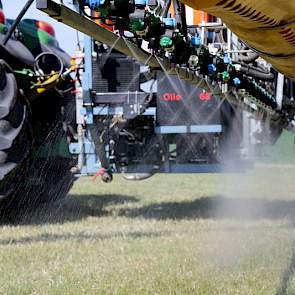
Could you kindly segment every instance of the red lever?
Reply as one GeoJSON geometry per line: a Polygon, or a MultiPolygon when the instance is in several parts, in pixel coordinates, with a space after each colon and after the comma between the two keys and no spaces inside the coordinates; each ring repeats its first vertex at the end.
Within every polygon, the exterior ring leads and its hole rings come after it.
{"type": "Polygon", "coordinates": [[[104,174],[106,170],[103,168],[102,168],[93,176],[92,181],[96,181],[96,179],[104,174]]]}

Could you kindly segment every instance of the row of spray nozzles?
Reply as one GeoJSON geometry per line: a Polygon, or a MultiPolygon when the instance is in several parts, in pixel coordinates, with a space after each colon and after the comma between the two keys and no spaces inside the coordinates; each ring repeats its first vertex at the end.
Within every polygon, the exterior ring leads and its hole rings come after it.
{"type": "MultiPolygon", "coordinates": [[[[188,34],[182,31],[181,24],[177,23],[176,19],[169,17],[164,17],[161,13],[163,8],[158,0],[84,0],[84,5],[100,13],[102,21],[110,20],[115,29],[123,34],[127,31],[133,33],[132,38],[136,38],[139,46],[145,41],[149,49],[159,56],[164,56],[170,59],[171,63],[186,66],[192,70],[197,71],[203,75],[210,76],[211,80],[237,87],[240,87],[245,77],[241,72],[241,68],[239,64],[234,64],[229,55],[221,49],[213,46],[203,46],[202,39],[196,30],[194,34],[188,34]]],[[[208,38],[210,41],[210,32],[208,32],[208,38]]]]}
{"type": "Polygon", "coordinates": [[[159,54],[166,54],[166,56],[172,58],[175,63],[180,64],[188,63],[192,67],[196,67],[202,57],[206,58],[208,55],[204,47],[202,48],[201,39],[199,35],[189,36],[182,31],[181,24],[177,23],[174,18],[160,16],[162,8],[157,0],[84,0],[84,4],[94,10],[99,12],[102,21],[110,20],[106,23],[115,27],[115,29],[123,34],[126,31],[132,32],[136,38],[140,42],[144,39],[148,44],[148,48],[159,54]]]}

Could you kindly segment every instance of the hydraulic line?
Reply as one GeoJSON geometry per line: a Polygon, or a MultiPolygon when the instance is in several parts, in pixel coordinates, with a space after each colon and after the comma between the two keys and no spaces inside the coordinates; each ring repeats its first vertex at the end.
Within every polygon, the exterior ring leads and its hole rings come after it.
{"type": "Polygon", "coordinates": [[[254,53],[250,53],[246,55],[241,55],[241,53],[238,57],[238,59],[240,62],[249,63],[253,62],[260,56],[257,53],[253,52],[254,53]]]}
{"type": "Polygon", "coordinates": [[[5,38],[3,41],[3,45],[5,46],[11,37],[15,30],[19,24],[23,17],[26,13],[32,4],[33,4],[34,0],[28,0],[26,4],[21,11],[12,25],[9,29],[5,38]]]}
{"type": "Polygon", "coordinates": [[[122,171],[122,176],[125,180],[132,181],[142,181],[150,178],[156,174],[159,170],[159,166],[154,166],[152,170],[152,171],[145,173],[137,173],[128,175],[127,176],[126,171],[122,171]]]}
{"type": "Polygon", "coordinates": [[[185,6],[184,4],[179,2],[178,0],[174,0],[173,3],[175,11],[175,18],[178,25],[180,25],[181,31],[184,36],[187,36],[187,28],[185,12],[185,6]]]}
{"type": "Polygon", "coordinates": [[[239,71],[253,77],[257,78],[261,80],[268,81],[272,81],[274,78],[274,74],[272,73],[263,72],[258,68],[252,67],[247,65],[242,65],[239,71]]]}
{"type": "Polygon", "coordinates": [[[146,173],[136,174],[128,175],[124,173],[122,173],[122,177],[126,180],[131,181],[142,181],[150,178],[156,173],[146,173]]]}
{"type": "Polygon", "coordinates": [[[89,125],[90,132],[94,143],[96,152],[99,157],[101,164],[102,168],[104,168],[107,172],[110,168],[110,164],[106,153],[106,145],[104,141],[102,133],[104,132],[95,124],[91,124],[93,125],[89,125]],[[97,133],[101,130],[101,134],[97,133]]]}
{"type": "Polygon", "coordinates": [[[186,9],[184,4],[182,3],[180,3],[179,8],[180,6],[180,10],[181,24],[182,32],[185,37],[187,37],[188,30],[187,26],[186,17],[186,9]]]}

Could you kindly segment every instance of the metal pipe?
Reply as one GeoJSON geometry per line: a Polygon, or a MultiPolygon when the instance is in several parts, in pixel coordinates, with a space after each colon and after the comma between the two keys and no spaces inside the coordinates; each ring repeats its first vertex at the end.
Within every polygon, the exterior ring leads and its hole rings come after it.
{"type": "MultiPolygon", "coordinates": [[[[227,29],[227,52],[231,51],[232,49],[232,33],[230,29],[227,29]]],[[[232,57],[231,54],[230,57],[232,57]]]]}
{"type": "Polygon", "coordinates": [[[277,105],[278,110],[281,110],[282,108],[283,97],[284,87],[284,75],[280,73],[278,73],[276,89],[276,99],[277,105]]]}
{"type": "Polygon", "coordinates": [[[77,165],[78,171],[81,171],[83,167],[84,163],[84,143],[83,145],[84,139],[84,132],[83,128],[81,124],[79,124],[77,129],[78,133],[78,142],[80,150],[80,152],[78,156],[78,163],[77,165]]]}
{"type": "Polygon", "coordinates": [[[169,9],[171,5],[171,0],[167,0],[165,3],[165,4],[162,10],[161,15],[163,17],[167,17],[167,15],[169,11],[169,9]]]}
{"type": "Polygon", "coordinates": [[[206,24],[204,18],[205,18],[205,14],[202,10],[202,16],[201,31],[201,43],[204,44],[205,44],[205,29],[204,25],[206,24]]]}
{"type": "Polygon", "coordinates": [[[189,30],[190,29],[204,28],[208,28],[214,30],[219,30],[226,29],[226,26],[222,25],[223,26],[212,26],[208,24],[209,25],[204,24],[206,25],[198,24],[200,25],[189,25],[187,26],[189,30]]]}
{"type": "Polygon", "coordinates": [[[253,51],[251,50],[232,50],[228,51],[225,52],[229,53],[253,53],[253,51]]]}
{"type": "Polygon", "coordinates": [[[200,28],[204,27],[205,28],[207,27],[212,28],[216,27],[220,28],[224,28],[225,30],[226,26],[220,21],[221,22],[207,22],[203,21],[202,23],[195,25],[190,25],[187,27],[192,28],[200,28]]]}
{"type": "Polygon", "coordinates": [[[21,11],[12,25],[9,29],[6,35],[4,40],[3,41],[3,45],[5,46],[9,40],[20,22],[34,1],[35,0],[28,0],[28,1],[21,11]]]}

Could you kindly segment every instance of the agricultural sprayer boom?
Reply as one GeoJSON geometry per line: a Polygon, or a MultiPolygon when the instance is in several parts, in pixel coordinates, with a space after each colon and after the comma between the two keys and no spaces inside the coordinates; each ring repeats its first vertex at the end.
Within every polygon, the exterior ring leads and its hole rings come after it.
{"type": "MultiPolygon", "coordinates": [[[[126,178],[136,180],[145,178],[157,172],[199,172],[220,170],[215,165],[229,161],[224,150],[236,150],[232,154],[241,159],[241,152],[249,142],[264,143],[274,143],[280,135],[283,129],[293,130],[294,120],[294,103],[292,94],[285,89],[283,84],[292,85],[292,81],[277,72],[243,41],[251,41],[252,45],[253,36],[261,36],[258,25],[252,35],[242,41],[226,27],[222,21],[214,16],[214,1],[207,7],[204,2],[197,8],[202,9],[202,5],[213,14],[193,11],[178,1],[138,0],[74,1],[72,7],[50,0],[37,0],[37,7],[51,17],[85,34],[85,49],[83,78],[83,94],[78,103],[77,116],[80,121],[80,133],[79,142],[71,145],[71,152],[79,156],[77,171],[83,174],[97,174],[109,181],[113,172],[122,172],[126,178]],[[149,77],[150,88],[138,82],[134,88],[132,82],[139,75],[141,80],[144,70],[149,77]],[[119,71],[124,63],[137,65],[137,71],[119,71]],[[140,172],[142,176],[125,176],[128,172],[140,172]],[[247,132],[252,135],[252,139],[247,138],[247,132]],[[130,83],[125,85],[125,79],[129,79],[130,83]],[[96,148],[90,148],[92,142],[96,148]]],[[[227,16],[226,5],[221,1],[215,4],[219,9],[217,15],[221,17],[225,14],[229,25],[236,29],[227,16]]],[[[273,61],[272,46],[266,41],[265,50],[271,50],[270,55],[262,54],[267,60],[273,61]]],[[[251,15],[250,20],[240,22],[246,27],[257,18],[251,15]]],[[[288,68],[280,67],[288,73],[288,68]]]]}

